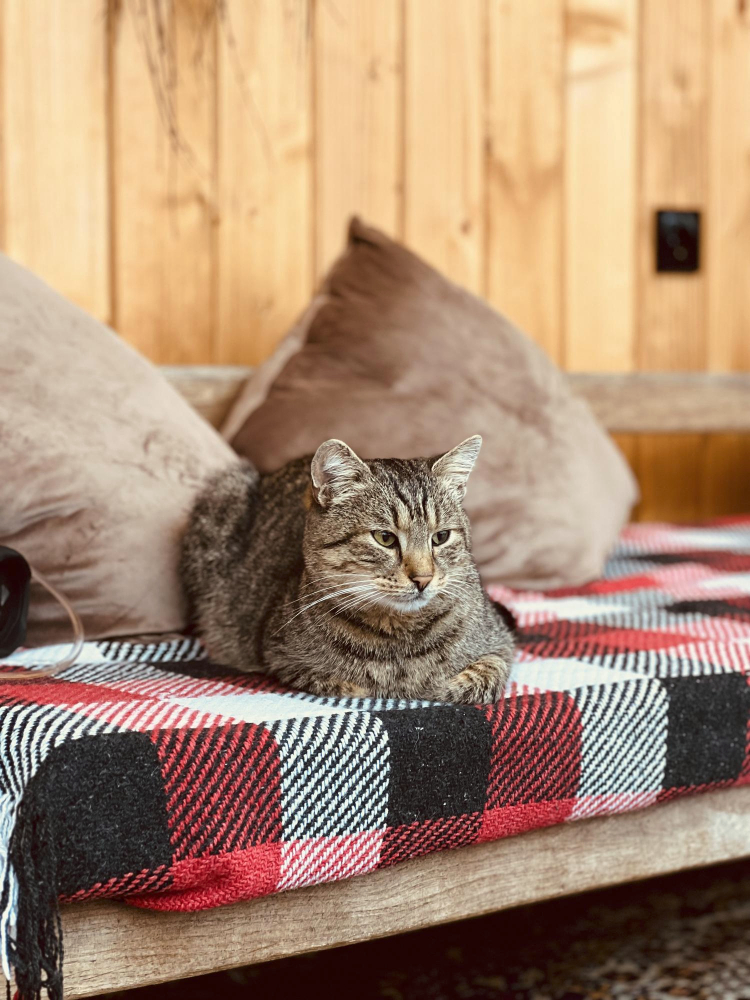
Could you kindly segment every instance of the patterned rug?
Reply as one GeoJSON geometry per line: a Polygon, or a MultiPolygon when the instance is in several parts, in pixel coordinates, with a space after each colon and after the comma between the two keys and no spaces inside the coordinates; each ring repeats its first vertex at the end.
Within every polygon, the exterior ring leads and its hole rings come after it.
{"type": "MultiPolygon", "coordinates": [[[[316,698],[289,691],[258,675],[238,675],[209,663],[199,643],[183,638],[149,643],[87,643],[79,663],[52,679],[0,685],[0,947],[5,968],[12,964],[27,995],[36,995],[45,972],[55,1000],[62,994],[56,900],[116,896],[152,909],[197,909],[358,874],[423,854],[497,838],[564,821],[631,810],[690,793],[748,782],[750,773],[747,732],[750,715],[750,517],[699,527],[636,525],[626,529],[602,579],[587,586],[544,593],[493,591],[518,617],[520,650],[504,699],[495,706],[453,706],[416,702],[316,698]]],[[[58,657],[59,649],[20,652],[8,662],[31,670],[58,657]]]]}

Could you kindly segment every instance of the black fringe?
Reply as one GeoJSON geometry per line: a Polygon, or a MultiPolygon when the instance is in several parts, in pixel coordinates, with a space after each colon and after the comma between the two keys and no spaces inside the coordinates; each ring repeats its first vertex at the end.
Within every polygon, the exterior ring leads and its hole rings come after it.
{"type": "Polygon", "coordinates": [[[9,943],[9,960],[14,969],[18,995],[21,1000],[40,1000],[44,988],[50,1000],[63,1000],[63,941],[58,892],[58,870],[56,845],[52,829],[46,811],[34,809],[34,802],[22,800],[19,806],[14,830],[10,840],[9,859],[18,883],[18,905],[16,935],[9,943]]]}

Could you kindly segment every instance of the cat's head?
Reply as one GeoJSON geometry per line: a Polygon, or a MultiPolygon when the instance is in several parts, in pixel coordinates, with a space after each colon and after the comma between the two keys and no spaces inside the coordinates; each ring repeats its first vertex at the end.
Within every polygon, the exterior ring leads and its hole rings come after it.
{"type": "Polygon", "coordinates": [[[475,435],[443,455],[429,459],[361,460],[345,442],[334,439],[322,443],[313,457],[304,550],[307,573],[321,585],[321,593],[337,593],[338,608],[384,608],[403,613],[418,611],[434,600],[458,599],[468,571],[473,571],[469,523],[462,506],[467,481],[481,448],[481,436],[475,435]]]}

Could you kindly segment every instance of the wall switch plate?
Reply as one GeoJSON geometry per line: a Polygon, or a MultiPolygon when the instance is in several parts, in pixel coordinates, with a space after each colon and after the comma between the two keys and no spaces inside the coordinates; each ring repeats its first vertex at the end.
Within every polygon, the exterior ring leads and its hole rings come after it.
{"type": "Polygon", "coordinates": [[[699,269],[700,257],[700,213],[695,211],[658,210],[656,214],[656,272],[694,272],[699,269]]]}

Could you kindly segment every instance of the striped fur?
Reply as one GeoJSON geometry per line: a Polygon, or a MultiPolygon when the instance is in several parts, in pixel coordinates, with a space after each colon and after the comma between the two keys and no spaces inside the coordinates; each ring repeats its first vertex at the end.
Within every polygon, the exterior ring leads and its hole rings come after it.
{"type": "Polygon", "coordinates": [[[182,574],[198,631],[216,660],[244,671],[262,670],[290,685],[318,695],[421,698],[468,703],[492,702],[501,697],[514,651],[512,635],[483,590],[471,553],[470,525],[460,502],[482,440],[475,436],[438,459],[361,461],[342,441],[324,442],[314,456],[295,460],[276,472],[261,477],[250,465],[235,466],[212,478],[198,499],[183,544],[182,574]]]}

